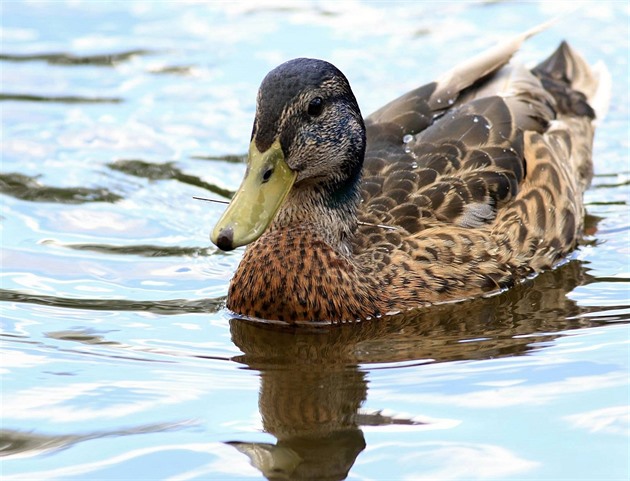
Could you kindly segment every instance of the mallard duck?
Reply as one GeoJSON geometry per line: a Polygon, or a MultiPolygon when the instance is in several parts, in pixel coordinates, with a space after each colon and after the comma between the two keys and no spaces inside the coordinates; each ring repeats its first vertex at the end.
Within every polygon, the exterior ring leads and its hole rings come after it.
{"type": "Polygon", "coordinates": [[[458,301],[502,291],[527,277],[553,266],[575,248],[583,226],[584,207],[582,197],[592,177],[591,154],[595,114],[590,102],[598,90],[598,79],[586,62],[565,42],[547,59],[532,69],[508,62],[524,40],[539,29],[534,29],[480,54],[438,79],[399,97],[364,119],[346,76],[333,65],[323,60],[300,58],[281,64],[267,75],[260,86],[245,178],[211,235],[211,241],[224,251],[248,245],[229,287],[226,307],[239,315],[272,320],[341,322],[367,319],[444,302],[458,301]]]}

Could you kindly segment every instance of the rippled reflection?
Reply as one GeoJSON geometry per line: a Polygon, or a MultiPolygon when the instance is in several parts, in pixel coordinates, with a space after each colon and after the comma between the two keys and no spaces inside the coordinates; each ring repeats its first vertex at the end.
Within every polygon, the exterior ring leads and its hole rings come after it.
{"type": "Polygon", "coordinates": [[[34,295],[8,290],[0,289],[0,301],[9,301],[23,303],[70,308],[75,309],[115,311],[143,311],[163,314],[200,313],[209,313],[217,311],[222,305],[223,299],[203,299],[191,301],[186,299],[168,299],[156,301],[138,301],[123,299],[104,299],[100,298],[86,299],[75,299],[64,297],[41,295],[34,295]]]}
{"type": "Polygon", "coordinates": [[[224,197],[231,198],[235,193],[204,181],[196,176],[186,174],[176,167],[171,163],[156,164],[139,160],[120,160],[108,165],[111,169],[123,172],[127,174],[152,180],[164,179],[175,180],[185,184],[197,186],[224,197]]]}
{"type": "Polygon", "coordinates": [[[53,53],[31,54],[0,54],[0,60],[16,62],[43,61],[55,65],[85,65],[108,66],[113,66],[137,56],[147,55],[152,52],[148,50],[130,50],[124,52],[101,55],[85,55],[81,56],[68,53],[53,53]]]}
{"type": "Polygon", "coordinates": [[[22,200],[41,202],[55,202],[67,204],[79,204],[89,202],[115,202],[123,198],[105,188],[87,188],[83,187],[67,188],[54,187],[43,185],[35,178],[16,173],[6,174],[0,173],[0,192],[22,200]]]}
{"type": "Polygon", "coordinates": [[[258,479],[409,479],[418,480],[627,478],[628,374],[628,175],[627,8],[618,1],[588,4],[568,18],[561,2],[296,2],[288,0],[265,2],[32,2],[3,2],[0,173],[2,255],[0,328],[2,392],[1,473],[5,480],[167,479],[172,481],[258,479]],[[223,208],[194,200],[194,196],[228,199],[242,178],[259,82],[270,69],[291,57],[308,56],[330,60],[348,75],[364,115],[498,40],[559,15],[564,16],[549,30],[529,40],[519,55],[525,62],[540,59],[565,38],[591,61],[604,60],[614,78],[610,114],[599,122],[594,153],[596,175],[587,196],[586,240],[571,262],[501,296],[351,325],[333,326],[291,326],[228,319],[223,299],[242,252],[219,253],[207,237],[223,208]]]}
{"type": "Polygon", "coordinates": [[[168,431],[189,426],[190,422],[167,424],[138,426],[133,428],[116,430],[95,432],[78,435],[49,435],[6,429],[0,429],[0,456],[7,458],[23,458],[66,449],[77,443],[85,441],[107,437],[119,437],[168,431]]]}

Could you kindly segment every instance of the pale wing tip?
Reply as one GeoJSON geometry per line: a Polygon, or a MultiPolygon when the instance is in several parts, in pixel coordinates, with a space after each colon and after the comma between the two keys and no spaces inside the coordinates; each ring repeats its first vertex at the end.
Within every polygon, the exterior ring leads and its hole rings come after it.
{"type": "Polygon", "coordinates": [[[430,99],[438,102],[456,98],[460,90],[468,86],[478,79],[498,69],[510,61],[511,57],[518,51],[524,41],[547,28],[561,18],[557,17],[519,34],[512,36],[488,49],[483,51],[447,72],[437,79],[438,86],[430,99]],[[446,95],[447,99],[440,98],[446,95]]]}

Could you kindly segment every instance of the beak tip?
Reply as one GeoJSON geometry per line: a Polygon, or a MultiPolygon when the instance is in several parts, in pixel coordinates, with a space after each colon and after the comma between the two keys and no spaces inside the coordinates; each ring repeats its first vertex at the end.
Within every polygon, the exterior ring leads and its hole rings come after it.
{"type": "Polygon", "coordinates": [[[234,249],[233,240],[233,235],[234,235],[232,227],[227,227],[220,230],[214,242],[218,248],[224,251],[230,251],[234,249]]]}

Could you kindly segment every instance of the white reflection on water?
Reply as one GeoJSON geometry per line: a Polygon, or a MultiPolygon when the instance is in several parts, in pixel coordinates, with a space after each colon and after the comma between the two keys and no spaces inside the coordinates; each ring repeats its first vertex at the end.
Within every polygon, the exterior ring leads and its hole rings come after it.
{"type": "Polygon", "coordinates": [[[182,451],[204,454],[215,459],[211,462],[198,468],[162,478],[166,481],[183,481],[196,478],[202,475],[222,473],[239,476],[258,477],[259,473],[256,469],[242,462],[241,455],[232,448],[222,443],[193,443],[189,444],[175,444],[133,449],[121,454],[97,461],[72,465],[56,469],[42,471],[26,472],[2,477],[4,481],[13,481],[22,480],[26,481],[41,480],[66,479],[70,477],[75,477],[103,470],[113,466],[123,466],[127,463],[139,458],[155,455],[165,456],[173,452],[182,451]]]}
{"type": "Polygon", "coordinates": [[[392,449],[399,450],[404,453],[396,457],[396,462],[416,472],[401,478],[405,480],[422,481],[445,481],[459,479],[464,480],[498,478],[522,474],[538,467],[539,463],[521,458],[509,450],[497,445],[454,442],[441,441],[443,442],[429,442],[411,443],[397,442],[369,445],[357,463],[361,468],[373,462],[380,463],[380,451],[392,449]]]}
{"type": "Polygon", "coordinates": [[[14,156],[18,156],[23,159],[24,162],[28,162],[30,158],[39,159],[43,158],[53,152],[52,146],[29,140],[7,138],[3,138],[2,146],[0,148],[1,155],[14,156]]]}
{"type": "Polygon", "coordinates": [[[67,232],[81,232],[98,230],[101,235],[113,234],[126,236],[141,235],[148,236],[155,227],[150,225],[147,221],[140,219],[134,219],[119,213],[100,211],[97,216],[93,210],[82,208],[72,208],[59,213],[56,217],[57,228],[67,232]]]}
{"type": "Polygon", "coordinates": [[[39,419],[56,422],[76,422],[107,418],[114,419],[148,411],[162,405],[171,405],[197,399],[204,393],[203,389],[190,384],[184,389],[179,383],[171,381],[159,381],[119,380],[121,381],[82,383],[68,383],[63,386],[45,387],[35,387],[3,396],[3,414],[8,419],[39,419]],[[110,399],[108,403],[102,402],[101,407],[93,401],[104,397],[110,399]]]}
{"type": "MultiPolygon", "coordinates": [[[[31,368],[40,365],[46,364],[49,362],[45,356],[35,355],[12,349],[2,349],[0,352],[0,357],[2,360],[2,365],[0,368],[0,374],[10,374],[16,368],[31,368]]],[[[3,395],[3,413],[5,409],[5,404],[4,404],[6,397],[3,395]]]]}
{"type": "Polygon", "coordinates": [[[108,149],[121,152],[127,150],[157,153],[170,154],[171,150],[163,146],[160,150],[159,145],[164,143],[156,131],[147,125],[134,122],[123,125],[104,124],[100,118],[97,123],[93,122],[88,123],[87,119],[82,119],[80,128],[75,127],[57,138],[60,147],[81,149],[82,151],[108,149]]]}
{"type": "Polygon", "coordinates": [[[609,373],[590,376],[575,376],[556,381],[530,385],[518,385],[468,392],[464,395],[460,392],[452,394],[445,394],[436,392],[407,394],[402,392],[388,392],[372,390],[372,397],[376,399],[381,396],[390,401],[395,400],[409,402],[420,402],[430,404],[492,409],[502,407],[524,405],[524,406],[543,405],[564,398],[568,395],[628,385],[628,376],[626,371],[616,371],[609,373]]]}
{"type": "MultiPolygon", "coordinates": [[[[153,411],[160,407],[169,406],[186,406],[187,402],[203,400],[211,393],[217,391],[256,391],[259,387],[248,377],[237,377],[220,370],[225,363],[217,363],[215,370],[187,370],[182,362],[173,370],[156,370],[151,372],[152,380],[130,379],[116,380],[110,379],[97,382],[66,382],[62,385],[46,386],[36,386],[4,394],[2,401],[3,417],[7,420],[43,420],[49,422],[65,422],[74,423],[99,419],[115,419],[153,411]]],[[[20,365],[13,368],[14,374],[21,367],[29,367],[28,362],[42,364],[46,358],[40,359],[31,355],[24,366],[20,365]]],[[[182,411],[176,410],[178,419],[191,415],[186,410],[182,411]]],[[[158,354],[160,349],[153,348],[158,354]]],[[[11,365],[16,365],[17,359],[11,365]]]]}
{"type": "Polygon", "coordinates": [[[564,417],[573,427],[585,429],[592,433],[596,432],[626,436],[630,435],[630,406],[624,405],[594,410],[568,416],[564,417]]]}

